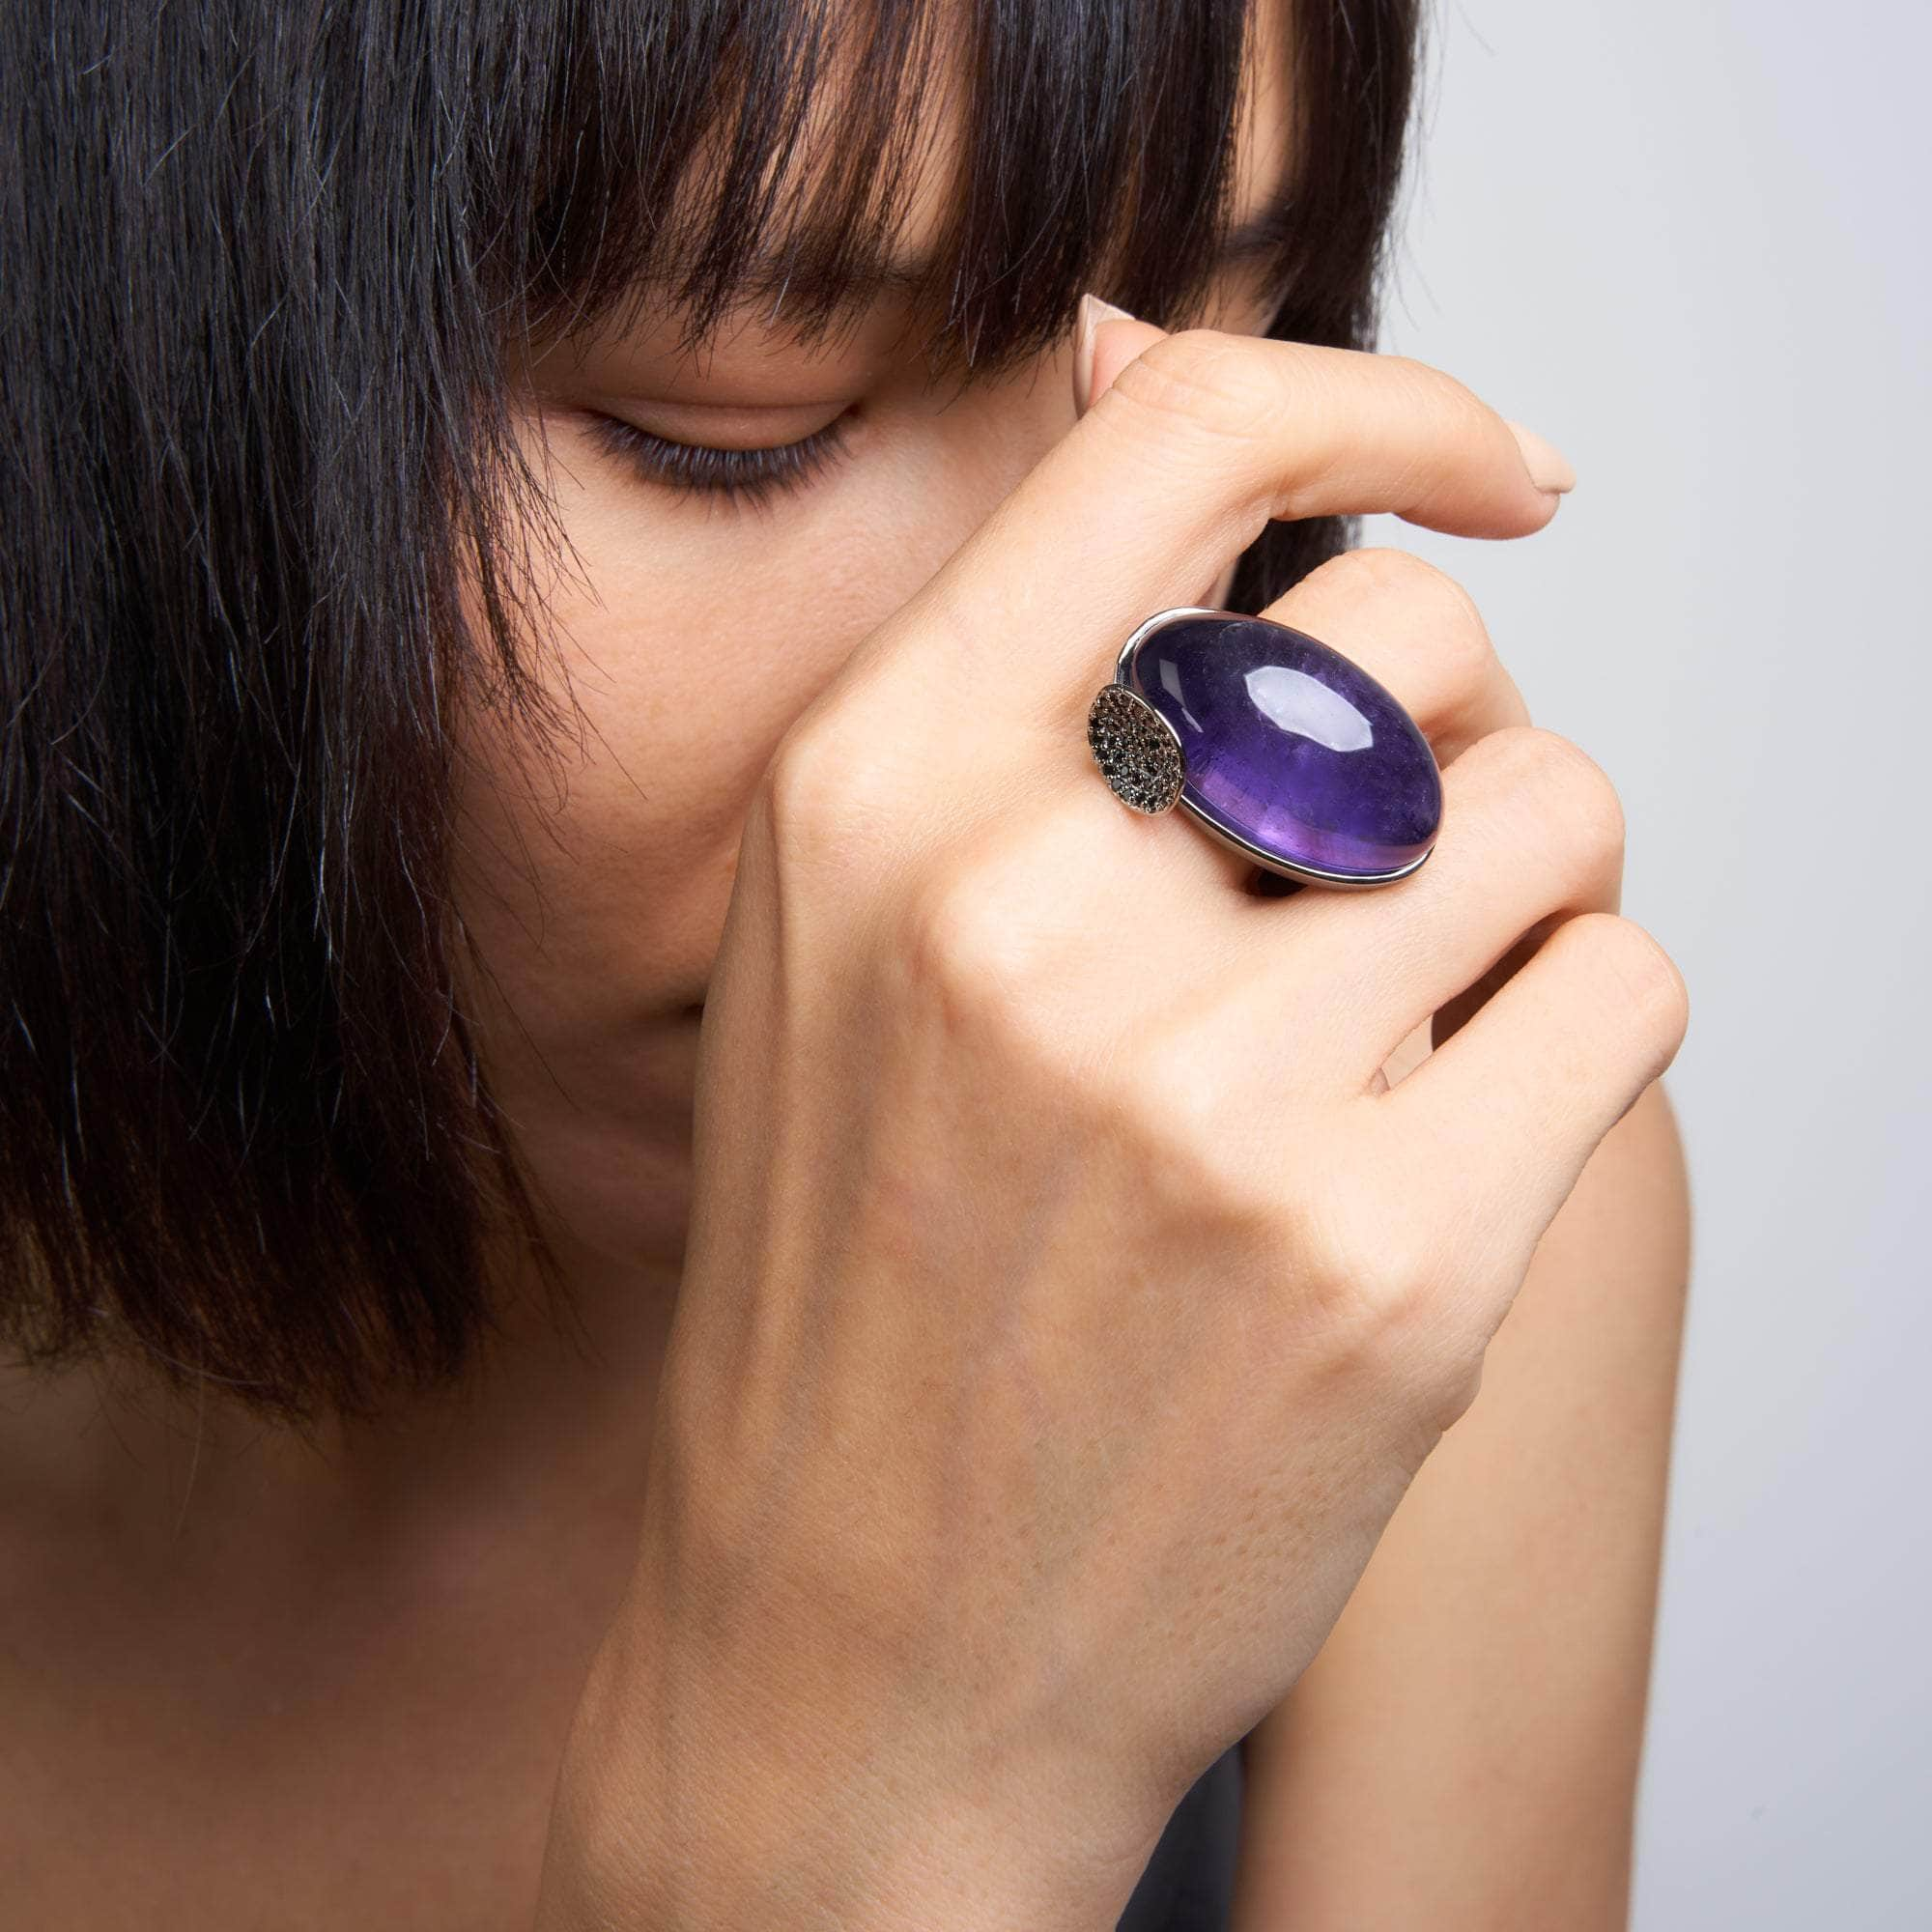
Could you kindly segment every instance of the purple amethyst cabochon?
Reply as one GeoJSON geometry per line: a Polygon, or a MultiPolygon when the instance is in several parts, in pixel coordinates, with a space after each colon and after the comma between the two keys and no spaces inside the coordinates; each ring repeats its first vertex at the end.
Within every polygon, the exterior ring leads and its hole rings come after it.
{"type": "Polygon", "coordinates": [[[1392,693],[1346,656],[1308,635],[1265,619],[1224,612],[1185,612],[1158,624],[1142,637],[1122,668],[1120,678],[1166,719],[1179,739],[1186,774],[1180,800],[1216,827],[1298,867],[1365,880],[1400,871],[1426,856],[1436,837],[1443,808],[1440,775],[1429,742],[1392,693]]]}

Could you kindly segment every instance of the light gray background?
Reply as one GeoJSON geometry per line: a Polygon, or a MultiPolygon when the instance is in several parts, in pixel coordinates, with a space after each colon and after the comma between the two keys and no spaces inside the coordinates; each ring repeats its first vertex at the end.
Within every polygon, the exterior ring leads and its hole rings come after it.
{"type": "Polygon", "coordinates": [[[1634,1924],[1640,1930],[1932,1928],[1932,1545],[1925,1498],[1932,1453],[1928,958],[1932,958],[1932,645],[1927,561],[1932,31],[1928,0],[1435,0],[1422,131],[1381,346],[1441,365],[1572,456],[1579,485],[1544,533],[1498,544],[1434,536],[1383,516],[1365,520],[1364,541],[1410,547],[1470,586],[1538,721],[1587,748],[1620,784],[1631,821],[1625,911],[1659,935],[1687,975],[1693,1017],[1669,1085],[1690,1145],[1696,1247],[1638,1832],[1634,1924]]]}

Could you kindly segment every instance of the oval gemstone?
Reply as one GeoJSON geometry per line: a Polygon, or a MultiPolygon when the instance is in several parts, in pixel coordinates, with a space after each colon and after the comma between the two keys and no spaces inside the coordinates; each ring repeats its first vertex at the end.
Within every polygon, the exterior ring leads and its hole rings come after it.
{"type": "Polygon", "coordinates": [[[1208,822],[1297,867],[1365,879],[1402,870],[1431,849],[1439,826],[1443,799],[1438,768],[1427,740],[1393,695],[1359,666],[1314,637],[1265,619],[1230,613],[1178,615],[1153,628],[1135,647],[1124,669],[1129,685],[1170,723],[1179,739],[1187,772],[1180,799],[1208,822]]]}

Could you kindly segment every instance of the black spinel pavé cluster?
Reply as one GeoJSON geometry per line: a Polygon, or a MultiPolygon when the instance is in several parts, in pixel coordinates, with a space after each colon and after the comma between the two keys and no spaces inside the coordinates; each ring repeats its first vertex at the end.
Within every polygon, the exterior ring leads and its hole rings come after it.
{"type": "Polygon", "coordinates": [[[1119,683],[1106,686],[1096,696],[1088,714],[1088,740],[1102,772],[1116,794],[1132,809],[1151,814],[1169,810],[1179,799],[1184,779],[1183,759],[1173,730],[1139,695],[1119,683]]]}

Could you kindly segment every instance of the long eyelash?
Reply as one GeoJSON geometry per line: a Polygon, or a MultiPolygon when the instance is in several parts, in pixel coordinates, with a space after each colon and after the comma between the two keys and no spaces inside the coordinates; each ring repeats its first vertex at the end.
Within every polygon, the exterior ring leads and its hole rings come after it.
{"type": "Polygon", "coordinates": [[[750,449],[726,449],[669,440],[617,418],[599,414],[592,425],[597,440],[607,452],[628,462],[647,482],[680,497],[705,497],[731,504],[762,502],[783,493],[803,487],[841,454],[845,446],[845,418],[841,416],[808,436],[788,443],[750,449]]]}

